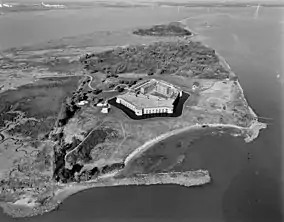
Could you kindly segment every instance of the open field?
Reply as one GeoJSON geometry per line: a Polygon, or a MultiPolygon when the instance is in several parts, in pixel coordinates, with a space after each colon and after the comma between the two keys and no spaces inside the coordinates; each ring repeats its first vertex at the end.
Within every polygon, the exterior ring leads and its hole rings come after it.
{"type": "Polygon", "coordinates": [[[79,77],[50,78],[46,78],[40,79],[33,84],[24,85],[15,90],[9,90],[0,94],[1,105],[1,120],[4,122],[1,124],[0,157],[0,177],[3,184],[2,197],[12,198],[18,195],[10,196],[5,194],[5,188],[13,189],[20,186],[29,187],[33,184],[41,189],[46,189],[46,181],[50,181],[53,173],[53,144],[44,140],[48,135],[50,131],[54,128],[58,113],[60,111],[62,102],[77,88],[79,77]]]}
{"type": "Polygon", "coordinates": [[[61,107],[61,103],[62,103],[66,96],[70,95],[77,86],[79,77],[65,77],[61,78],[46,78],[40,79],[34,84],[28,84],[20,87],[16,90],[11,90],[0,94],[0,109],[1,115],[5,115],[6,112],[11,111],[19,111],[24,113],[26,117],[32,117],[40,119],[45,118],[49,116],[57,116],[58,113],[61,107]]]}

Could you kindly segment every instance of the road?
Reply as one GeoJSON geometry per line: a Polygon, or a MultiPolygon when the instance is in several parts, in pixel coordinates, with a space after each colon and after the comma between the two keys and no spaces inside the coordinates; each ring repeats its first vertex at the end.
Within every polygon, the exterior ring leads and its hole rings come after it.
{"type": "Polygon", "coordinates": [[[88,87],[92,90],[96,90],[91,86],[92,80],[93,82],[93,77],[91,75],[87,75],[90,79],[89,84],[88,82],[88,87]]]}
{"type": "MultiPolygon", "coordinates": [[[[120,86],[125,86],[125,89],[128,89],[129,88],[127,84],[121,84],[117,85],[113,88],[115,89],[108,90],[103,92],[111,92],[116,91],[116,88],[120,86]]],[[[92,76],[87,74],[87,75],[90,79],[90,83],[89,81],[88,86],[91,90],[97,90],[91,86],[92,80],[93,82],[93,77],[92,76]]]]}
{"type": "Polygon", "coordinates": [[[101,123],[92,130],[91,131],[81,143],[80,141],[80,144],[75,147],[75,148],[68,152],[66,154],[64,158],[65,160],[65,164],[67,161],[67,156],[71,153],[78,149],[85,141],[91,134],[91,133],[102,125],[105,121],[102,121],[101,123]]]}

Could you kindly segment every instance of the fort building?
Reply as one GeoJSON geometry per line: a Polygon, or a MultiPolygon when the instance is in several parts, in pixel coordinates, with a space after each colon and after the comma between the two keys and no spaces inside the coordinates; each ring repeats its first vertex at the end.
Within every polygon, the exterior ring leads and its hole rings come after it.
{"type": "Polygon", "coordinates": [[[145,82],[136,85],[131,88],[127,93],[117,96],[116,101],[117,103],[121,104],[130,109],[138,116],[148,114],[152,114],[165,113],[172,114],[174,110],[174,103],[178,98],[182,96],[182,90],[175,86],[171,84],[161,80],[152,79],[145,82]]]}

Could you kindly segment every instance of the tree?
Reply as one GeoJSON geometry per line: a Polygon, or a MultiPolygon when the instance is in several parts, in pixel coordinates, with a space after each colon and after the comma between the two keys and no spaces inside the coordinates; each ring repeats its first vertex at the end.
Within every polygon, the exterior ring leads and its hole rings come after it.
{"type": "Polygon", "coordinates": [[[147,74],[149,76],[154,75],[154,71],[153,70],[149,70],[147,74]]]}
{"type": "Polygon", "coordinates": [[[162,74],[163,73],[163,69],[157,69],[155,74],[158,75],[162,74]]]}
{"type": "Polygon", "coordinates": [[[114,83],[110,83],[108,86],[109,89],[111,89],[115,87],[115,84],[114,83]]]}
{"type": "Polygon", "coordinates": [[[124,88],[120,86],[119,86],[116,88],[118,92],[123,92],[124,90],[124,88]]]}
{"type": "Polygon", "coordinates": [[[99,102],[99,98],[95,97],[92,99],[93,105],[97,105],[99,102]]]}
{"type": "Polygon", "coordinates": [[[97,95],[101,93],[103,91],[100,89],[96,89],[92,92],[96,95],[97,95]]]}
{"type": "Polygon", "coordinates": [[[64,105],[63,103],[58,117],[57,125],[60,127],[64,125],[65,123],[65,121],[67,117],[67,106],[65,102],[64,105]]]}

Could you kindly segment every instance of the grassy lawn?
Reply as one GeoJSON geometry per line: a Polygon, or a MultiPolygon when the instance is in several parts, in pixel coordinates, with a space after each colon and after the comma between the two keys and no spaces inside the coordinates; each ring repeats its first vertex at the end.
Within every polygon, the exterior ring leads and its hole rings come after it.
{"type": "Polygon", "coordinates": [[[18,134],[24,136],[29,136],[34,139],[40,134],[48,133],[53,127],[62,104],[66,97],[71,95],[73,91],[77,88],[79,77],[61,77],[59,78],[44,78],[39,80],[34,84],[30,84],[19,87],[17,90],[10,90],[0,94],[0,115],[2,119],[6,119],[11,115],[8,111],[19,111],[23,113],[26,118],[35,118],[38,120],[29,120],[22,124],[17,125],[14,129],[9,130],[9,133],[14,134],[18,134]]]}

